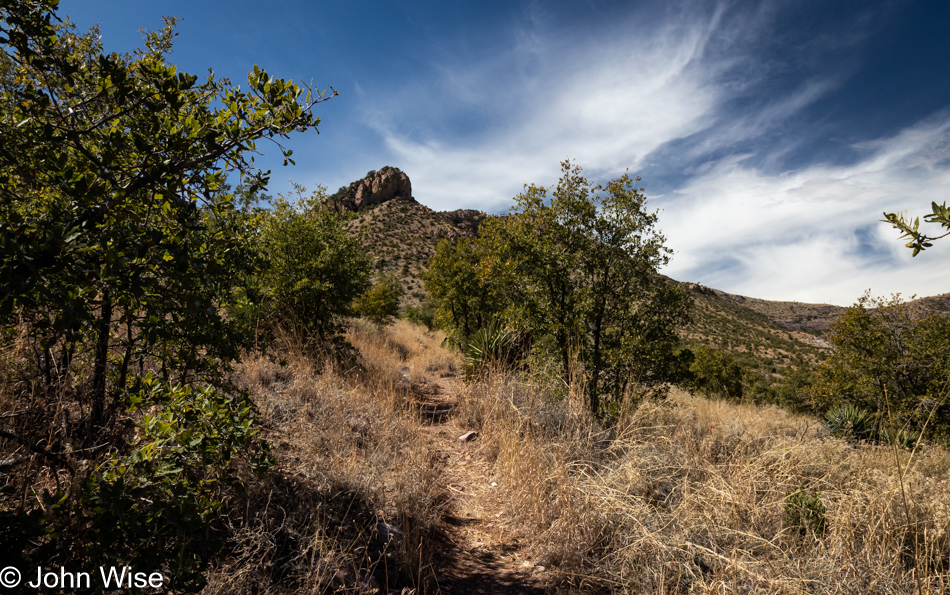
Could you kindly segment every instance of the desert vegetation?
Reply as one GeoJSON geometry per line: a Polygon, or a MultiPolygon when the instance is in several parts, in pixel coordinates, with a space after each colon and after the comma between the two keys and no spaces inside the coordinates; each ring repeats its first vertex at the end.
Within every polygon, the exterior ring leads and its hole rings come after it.
{"type": "MultiPolygon", "coordinates": [[[[946,315],[899,299],[861,298],[811,344],[768,314],[768,303],[750,309],[710,292],[694,292],[658,273],[671,253],[635,177],[592,183],[568,160],[555,187],[528,185],[507,217],[432,212],[407,196],[355,207],[360,181],[329,197],[322,187],[271,198],[251,157],[257,142],[317,128],[313,108],[329,97],[253,69],[246,90],[210,76],[203,82],[169,64],[175,21],[146,36],[145,48],[127,55],[105,54],[94,30],[83,35],[58,17],[56,0],[37,0],[0,6],[0,497],[0,556],[11,567],[76,569],[117,564],[163,575],[162,592],[247,593],[942,593],[950,590],[949,322],[946,315]]],[[[910,233],[921,250],[935,238],[910,233]]]]}

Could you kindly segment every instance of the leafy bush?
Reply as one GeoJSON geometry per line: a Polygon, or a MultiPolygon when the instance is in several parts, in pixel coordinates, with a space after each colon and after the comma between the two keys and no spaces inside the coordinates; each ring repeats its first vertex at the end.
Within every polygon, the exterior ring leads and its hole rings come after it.
{"type": "Polygon", "coordinates": [[[728,398],[741,398],[743,394],[743,369],[735,358],[727,351],[710,347],[698,347],[693,352],[693,359],[689,367],[693,377],[693,386],[711,395],[716,395],[728,398]]]}
{"type": "Polygon", "coordinates": [[[810,532],[817,537],[823,537],[826,531],[826,509],[817,491],[810,491],[800,484],[797,489],[787,494],[785,498],[785,519],[786,525],[801,536],[805,536],[810,532]]]}
{"type": "Polygon", "coordinates": [[[285,325],[305,336],[314,336],[326,341],[342,329],[340,316],[350,313],[353,300],[369,288],[370,262],[358,239],[347,235],[344,225],[346,216],[329,207],[322,186],[308,196],[303,188],[297,187],[297,197],[293,201],[281,196],[275,201],[273,211],[261,215],[259,248],[264,264],[261,281],[268,321],[272,325],[285,325]]]}
{"type": "Polygon", "coordinates": [[[429,269],[423,274],[424,287],[435,303],[435,324],[445,330],[453,344],[463,347],[473,333],[484,326],[501,311],[500,300],[497,290],[488,279],[479,274],[480,264],[484,257],[485,244],[476,239],[461,238],[454,242],[444,239],[437,245],[435,254],[430,261],[429,269]]]}
{"type": "Polygon", "coordinates": [[[356,313],[370,319],[378,324],[384,324],[390,321],[399,314],[399,303],[405,291],[397,278],[389,276],[384,278],[365,293],[354,301],[353,307],[356,313]]]}
{"type": "Polygon", "coordinates": [[[149,376],[142,379],[143,390],[129,398],[128,411],[139,418],[134,424],[135,435],[128,452],[115,452],[98,463],[93,471],[77,481],[75,490],[46,491],[43,506],[22,514],[7,514],[3,520],[10,529],[3,553],[24,564],[61,562],[86,568],[102,565],[126,565],[137,569],[161,572],[172,581],[165,585],[184,591],[198,591],[204,582],[201,574],[223,543],[221,516],[226,500],[242,491],[241,469],[263,471],[273,464],[268,444],[260,439],[252,405],[246,396],[230,397],[210,387],[193,389],[180,386],[169,386],[149,376]]]}
{"type": "Polygon", "coordinates": [[[436,317],[436,309],[429,301],[425,301],[418,306],[407,305],[404,309],[404,315],[405,319],[416,324],[426,326],[427,330],[432,330],[436,325],[435,321],[436,317]]]}

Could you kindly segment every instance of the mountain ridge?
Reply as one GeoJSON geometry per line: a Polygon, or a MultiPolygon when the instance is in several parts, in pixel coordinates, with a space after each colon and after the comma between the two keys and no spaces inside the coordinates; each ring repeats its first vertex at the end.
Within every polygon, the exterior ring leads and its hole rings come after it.
{"type": "MultiPolygon", "coordinates": [[[[426,297],[421,277],[440,240],[476,236],[481,223],[491,216],[475,210],[435,211],[417,201],[411,194],[411,183],[407,175],[397,168],[386,166],[342,188],[329,199],[336,207],[354,213],[347,225],[350,233],[361,236],[364,247],[373,257],[376,274],[394,274],[401,277],[406,291],[403,305],[419,305],[426,297]]],[[[683,333],[688,344],[710,344],[741,354],[745,354],[769,361],[779,368],[798,359],[817,361],[823,359],[832,350],[826,336],[831,326],[848,308],[843,306],[792,301],[768,300],[735,294],[698,284],[669,279],[686,288],[694,298],[694,321],[683,333]]],[[[950,317],[950,293],[915,299],[909,304],[922,315],[933,313],[950,317]]]]}

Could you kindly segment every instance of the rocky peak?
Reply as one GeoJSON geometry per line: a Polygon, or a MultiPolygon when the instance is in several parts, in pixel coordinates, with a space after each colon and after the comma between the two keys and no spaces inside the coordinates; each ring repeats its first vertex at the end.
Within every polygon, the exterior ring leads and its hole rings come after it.
{"type": "Polygon", "coordinates": [[[329,198],[329,202],[341,210],[355,211],[395,199],[400,198],[413,202],[410,179],[406,174],[397,168],[386,166],[378,171],[370,171],[363,179],[353,182],[349,186],[341,188],[329,198]]]}

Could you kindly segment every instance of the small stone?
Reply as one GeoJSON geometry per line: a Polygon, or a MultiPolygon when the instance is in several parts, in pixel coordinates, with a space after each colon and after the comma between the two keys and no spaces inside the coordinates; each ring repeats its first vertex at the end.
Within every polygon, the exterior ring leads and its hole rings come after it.
{"type": "Polygon", "coordinates": [[[468,442],[474,440],[479,434],[475,431],[469,431],[460,436],[457,440],[464,442],[468,442]]]}
{"type": "Polygon", "coordinates": [[[379,534],[383,536],[384,538],[389,539],[401,537],[403,535],[402,531],[395,526],[385,522],[378,522],[376,527],[379,534]]]}
{"type": "Polygon", "coordinates": [[[497,482],[491,482],[490,486],[492,487],[496,487],[498,485],[497,482]]]}

